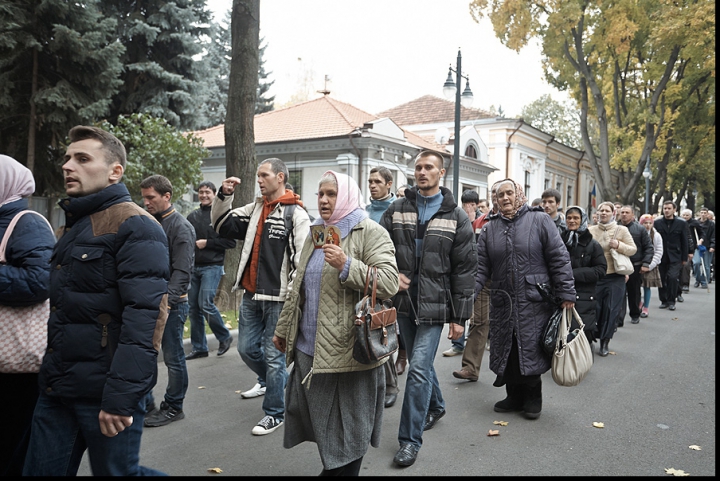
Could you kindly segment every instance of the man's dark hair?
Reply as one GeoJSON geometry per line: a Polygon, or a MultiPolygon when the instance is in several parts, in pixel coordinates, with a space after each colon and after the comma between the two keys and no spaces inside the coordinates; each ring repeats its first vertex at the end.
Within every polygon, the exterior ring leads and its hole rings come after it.
{"type": "Polygon", "coordinates": [[[461,196],[461,203],[472,203],[479,204],[480,200],[477,191],[470,189],[464,190],[461,196]]]}
{"type": "Polygon", "coordinates": [[[663,202],[663,206],[669,204],[673,205],[674,208],[677,209],[675,203],[673,201],[669,200],[663,202]]]}
{"type": "Polygon", "coordinates": [[[208,181],[203,181],[205,182],[200,183],[197,190],[199,191],[201,188],[205,187],[209,189],[214,193],[218,192],[217,191],[216,187],[212,182],[208,181]]]}
{"type": "Polygon", "coordinates": [[[418,153],[414,160],[415,163],[422,158],[430,156],[434,156],[438,158],[440,164],[439,169],[444,169],[444,156],[439,152],[433,150],[427,149],[418,153]]]}
{"type": "Polygon", "coordinates": [[[260,162],[259,166],[267,163],[271,165],[272,170],[275,175],[282,173],[284,177],[283,176],[283,181],[287,181],[289,177],[289,172],[285,163],[281,159],[277,158],[269,158],[260,162]]]}
{"type": "Polygon", "coordinates": [[[153,175],[144,179],[140,184],[140,188],[143,189],[152,188],[161,195],[169,193],[172,199],[172,191],[173,189],[170,181],[165,177],[161,175],[153,175]]]}
{"type": "Polygon", "coordinates": [[[118,162],[124,169],[126,166],[126,151],[124,146],[117,137],[102,129],[91,126],[83,126],[79,125],[70,129],[68,136],[71,143],[89,139],[92,139],[100,141],[106,154],[105,159],[108,165],[118,162]]]}
{"type": "Polygon", "coordinates": [[[549,188],[542,192],[541,197],[543,199],[549,197],[554,197],[556,201],[556,203],[560,203],[561,199],[561,194],[558,190],[553,188],[549,188]]]}
{"type": "Polygon", "coordinates": [[[392,173],[388,168],[381,166],[377,166],[379,167],[375,167],[370,170],[370,174],[377,173],[382,177],[386,184],[387,183],[393,181],[393,178],[392,173]]]}

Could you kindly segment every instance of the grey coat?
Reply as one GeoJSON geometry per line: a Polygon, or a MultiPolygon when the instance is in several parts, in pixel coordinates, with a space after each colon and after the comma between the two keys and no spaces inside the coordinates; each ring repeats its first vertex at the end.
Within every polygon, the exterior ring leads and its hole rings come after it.
{"type": "Polygon", "coordinates": [[[550,283],[554,288],[556,296],[565,301],[575,302],[576,294],[570,257],[554,222],[541,208],[531,208],[524,204],[512,220],[498,214],[493,214],[478,236],[478,268],[476,278],[476,293],[480,292],[488,280],[492,281],[490,316],[491,370],[501,377],[504,373],[512,346],[512,337],[516,335],[519,355],[520,373],[525,376],[542,374],[550,369],[551,359],[542,350],[540,344],[541,334],[553,310],[552,306],[544,301],[535,287],[536,283],[550,283]]]}

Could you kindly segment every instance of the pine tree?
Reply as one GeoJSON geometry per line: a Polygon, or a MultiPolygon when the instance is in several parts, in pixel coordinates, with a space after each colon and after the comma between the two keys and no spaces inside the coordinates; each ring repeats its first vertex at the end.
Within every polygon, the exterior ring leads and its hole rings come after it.
{"type": "Polygon", "coordinates": [[[113,99],[112,110],[109,120],[115,125],[118,116],[136,113],[145,113],[166,119],[171,125],[188,130],[195,129],[198,123],[197,111],[205,95],[207,73],[204,62],[195,61],[194,57],[202,53],[202,36],[208,35],[211,14],[206,5],[206,0],[148,0],[141,2],[130,2],[126,0],[103,0],[100,5],[106,17],[118,19],[117,37],[127,50],[122,60],[125,67],[122,77],[123,85],[120,91],[113,99]]]}
{"type": "MultiPolygon", "coordinates": [[[[228,9],[223,22],[212,24],[210,31],[210,39],[207,45],[207,52],[203,59],[208,76],[206,87],[206,94],[198,110],[198,117],[201,124],[199,128],[206,128],[225,123],[228,96],[230,64],[232,53],[231,35],[229,27],[231,20],[231,13],[228,9]]],[[[267,81],[269,75],[264,68],[264,53],[267,45],[263,45],[265,39],[261,39],[259,53],[258,88],[255,112],[257,114],[273,110],[275,97],[266,96],[274,81],[267,81]]]]}
{"type": "Polygon", "coordinates": [[[95,0],[88,0],[81,3],[62,0],[47,0],[40,2],[29,0],[0,0],[0,151],[27,165],[35,174],[37,193],[60,191],[62,178],[56,160],[68,131],[74,125],[88,123],[107,114],[111,97],[119,88],[122,65],[119,60],[125,48],[114,40],[116,19],[102,17],[95,0]]]}

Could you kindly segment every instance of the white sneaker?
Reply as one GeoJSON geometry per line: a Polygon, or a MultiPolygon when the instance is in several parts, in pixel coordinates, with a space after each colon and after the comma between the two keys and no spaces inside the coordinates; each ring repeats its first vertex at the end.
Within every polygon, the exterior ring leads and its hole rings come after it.
{"type": "Polygon", "coordinates": [[[449,349],[443,352],[443,356],[448,357],[450,357],[463,354],[463,350],[458,349],[454,346],[449,349]]]}
{"type": "Polygon", "coordinates": [[[241,397],[246,399],[253,398],[265,395],[266,391],[266,387],[262,386],[257,382],[253,388],[247,391],[241,393],[241,397]]]}
{"type": "Polygon", "coordinates": [[[285,422],[282,420],[280,420],[271,416],[266,415],[265,417],[261,419],[255,427],[251,431],[253,435],[265,435],[271,433],[281,426],[285,422]]]}

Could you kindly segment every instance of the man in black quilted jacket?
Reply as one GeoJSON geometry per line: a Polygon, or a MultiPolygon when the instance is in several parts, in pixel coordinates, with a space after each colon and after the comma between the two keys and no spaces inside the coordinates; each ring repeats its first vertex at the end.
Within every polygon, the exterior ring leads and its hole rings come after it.
{"type": "Polygon", "coordinates": [[[69,131],[70,142],[62,166],[67,196],[58,203],[66,214],[66,230],[55,246],[51,260],[50,289],[51,314],[48,323],[48,347],[40,372],[40,396],[34,413],[30,443],[23,472],[24,476],[76,476],[84,452],[88,449],[92,472],[96,476],[158,475],[162,473],[139,465],[140,442],[145,414],[145,396],[157,382],[157,356],[167,316],[167,291],[169,268],[167,239],[160,224],[133,201],[121,180],[126,166],[126,149],[116,137],[96,127],[77,126],[69,131]]]}

